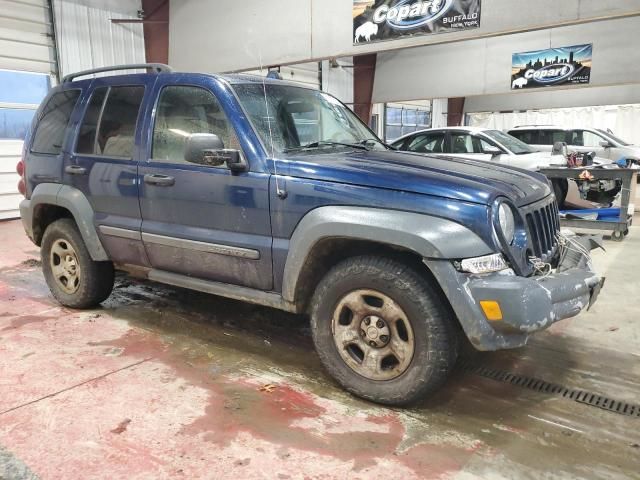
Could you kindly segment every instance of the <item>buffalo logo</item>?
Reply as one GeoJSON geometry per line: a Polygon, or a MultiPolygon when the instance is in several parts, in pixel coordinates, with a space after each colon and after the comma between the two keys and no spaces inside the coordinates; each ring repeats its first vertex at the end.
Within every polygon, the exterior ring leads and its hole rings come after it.
{"type": "Polygon", "coordinates": [[[362,25],[356,29],[354,42],[358,44],[362,38],[367,42],[371,41],[371,37],[377,35],[378,31],[378,25],[371,22],[367,22],[362,25]]]}
{"type": "Polygon", "coordinates": [[[570,78],[575,72],[575,66],[568,63],[559,63],[545,66],[537,70],[530,69],[525,72],[524,77],[528,80],[533,80],[536,82],[543,84],[552,84],[559,83],[570,78]]]}
{"type": "Polygon", "coordinates": [[[512,82],[512,88],[523,88],[528,84],[528,80],[526,78],[522,77],[520,77],[512,82]]]}
{"type": "Polygon", "coordinates": [[[390,27],[396,30],[406,30],[415,29],[438,20],[450,10],[454,0],[437,0],[423,1],[401,0],[391,7],[385,4],[379,7],[375,10],[372,21],[376,24],[386,23],[390,27]]]}

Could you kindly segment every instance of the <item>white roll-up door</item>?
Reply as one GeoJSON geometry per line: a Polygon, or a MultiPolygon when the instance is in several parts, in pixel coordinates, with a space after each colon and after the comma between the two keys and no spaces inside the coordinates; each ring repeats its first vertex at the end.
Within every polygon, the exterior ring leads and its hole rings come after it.
{"type": "Polygon", "coordinates": [[[36,72],[49,74],[56,71],[56,66],[51,17],[47,0],[0,0],[0,69],[36,72]]]}
{"type": "Polygon", "coordinates": [[[18,206],[22,197],[17,191],[18,176],[16,172],[16,165],[20,158],[24,137],[38,105],[49,89],[51,75],[56,75],[56,60],[53,31],[50,11],[47,0],[0,0],[0,219],[19,217],[18,206]]]}

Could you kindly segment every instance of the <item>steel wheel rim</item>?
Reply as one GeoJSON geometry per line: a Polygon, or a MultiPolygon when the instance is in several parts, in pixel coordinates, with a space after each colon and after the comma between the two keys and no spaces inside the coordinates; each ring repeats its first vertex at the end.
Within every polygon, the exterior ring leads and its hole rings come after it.
{"type": "Polygon", "coordinates": [[[415,337],[409,320],[403,309],[389,296],[374,290],[360,289],[350,292],[341,298],[334,311],[332,321],[332,334],[335,345],[343,361],[356,373],[370,380],[383,381],[391,380],[400,376],[408,369],[415,351],[415,337]]]}
{"type": "Polygon", "coordinates": [[[67,294],[73,294],[79,289],[81,276],[81,271],[76,252],[70,242],[64,239],[59,239],[53,242],[50,254],[50,264],[53,277],[57,285],[67,294]]]}

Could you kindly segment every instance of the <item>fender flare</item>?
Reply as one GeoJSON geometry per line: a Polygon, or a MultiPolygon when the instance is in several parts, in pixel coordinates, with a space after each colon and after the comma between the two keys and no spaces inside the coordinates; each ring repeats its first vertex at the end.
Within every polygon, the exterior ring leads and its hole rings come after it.
{"type": "Polygon", "coordinates": [[[318,241],[329,238],[350,238],[360,240],[366,240],[402,248],[414,252],[424,258],[439,259],[459,259],[487,255],[495,252],[479,236],[464,226],[451,220],[423,214],[375,208],[342,206],[328,206],[315,209],[307,214],[298,224],[290,240],[283,278],[282,295],[286,301],[294,302],[299,279],[307,259],[318,241]]]}
{"type": "MultiPolygon", "coordinates": [[[[86,248],[94,261],[108,261],[109,258],[98,236],[94,223],[94,211],[85,195],[79,190],[71,186],[48,183],[43,183],[36,186],[30,198],[28,209],[21,208],[21,212],[28,210],[32,218],[28,222],[33,232],[33,217],[38,205],[46,204],[59,206],[68,210],[72,215],[85,243],[86,248]]],[[[23,221],[25,220],[23,212],[23,221]]]]}

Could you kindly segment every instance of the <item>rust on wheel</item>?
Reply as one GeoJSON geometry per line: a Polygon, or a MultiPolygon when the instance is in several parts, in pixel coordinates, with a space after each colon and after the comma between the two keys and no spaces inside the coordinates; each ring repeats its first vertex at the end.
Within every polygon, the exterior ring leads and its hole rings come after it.
{"type": "Polygon", "coordinates": [[[342,297],[335,308],[332,321],[332,331],[334,342],[343,361],[354,371],[367,379],[383,381],[397,378],[407,370],[413,357],[415,349],[414,333],[408,318],[404,311],[392,298],[378,291],[360,289],[349,293],[342,297]]]}
{"type": "Polygon", "coordinates": [[[53,242],[50,254],[50,264],[53,277],[62,291],[68,294],[72,294],[76,292],[80,286],[81,272],[76,252],[70,243],[67,240],[59,239],[53,242]]]}

